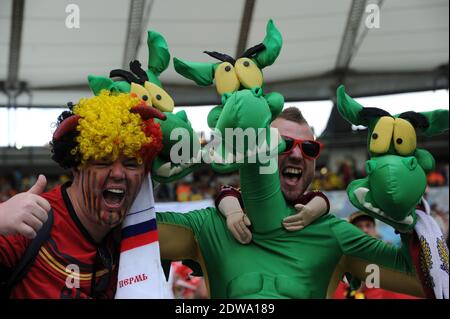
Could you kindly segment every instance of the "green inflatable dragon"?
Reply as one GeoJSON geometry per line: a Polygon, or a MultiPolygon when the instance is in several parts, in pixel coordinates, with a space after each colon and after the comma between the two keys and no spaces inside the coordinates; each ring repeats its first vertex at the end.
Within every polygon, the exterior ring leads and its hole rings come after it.
{"type": "Polygon", "coordinates": [[[443,109],[420,113],[411,111],[391,116],[387,111],[376,108],[365,108],[346,94],[344,87],[340,86],[337,91],[337,106],[341,115],[351,123],[357,125],[363,125],[368,127],[368,147],[370,158],[366,163],[366,169],[367,177],[353,181],[347,188],[347,194],[352,204],[360,210],[390,225],[400,232],[411,232],[415,235],[411,251],[418,252],[412,256],[428,298],[449,298],[448,257],[448,249],[441,231],[434,220],[430,215],[427,203],[423,198],[427,184],[426,174],[434,169],[435,161],[432,155],[426,150],[417,148],[417,134],[422,132],[426,137],[441,134],[449,127],[449,111],[443,109]]]}

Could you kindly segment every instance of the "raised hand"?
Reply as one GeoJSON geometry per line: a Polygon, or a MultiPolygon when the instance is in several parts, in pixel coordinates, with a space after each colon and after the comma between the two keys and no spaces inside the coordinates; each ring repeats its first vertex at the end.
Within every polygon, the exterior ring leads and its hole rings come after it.
{"type": "Polygon", "coordinates": [[[0,204],[0,234],[4,235],[21,234],[27,238],[30,239],[34,238],[39,230],[48,218],[48,213],[51,208],[50,204],[43,198],[39,195],[44,192],[47,184],[46,179],[44,175],[39,175],[38,179],[34,185],[26,192],[20,193],[14,196],[7,201],[0,204]]]}

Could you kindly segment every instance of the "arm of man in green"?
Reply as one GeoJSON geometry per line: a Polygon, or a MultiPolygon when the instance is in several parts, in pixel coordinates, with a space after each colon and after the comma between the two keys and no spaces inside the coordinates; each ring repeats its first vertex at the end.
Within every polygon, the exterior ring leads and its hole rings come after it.
{"type": "Polygon", "coordinates": [[[329,286],[328,295],[334,291],[345,272],[349,272],[360,280],[365,280],[370,274],[375,283],[379,282],[379,288],[385,289],[412,295],[419,297],[425,297],[421,283],[415,271],[409,251],[409,245],[412,234],[401,234],[401,240],[402,244],[400,248],[391,245],[367,235],[362,231],[353,225],[343,220],[336,219],[331,228],[337,239],[341,248],[343,255],[336,269],[329,286]]]}

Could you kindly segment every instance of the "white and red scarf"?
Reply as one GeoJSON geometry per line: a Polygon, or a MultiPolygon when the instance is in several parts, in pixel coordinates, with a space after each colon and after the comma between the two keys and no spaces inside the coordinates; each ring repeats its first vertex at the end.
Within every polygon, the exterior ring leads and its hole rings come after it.
{"type": "Polygon", "coordinates": [[[117,287],[115,299],[144,299],[169,298],[165,278],[161,264],[155,208],[151,178],[149,173],[144,179],[140,190],[133,204],[122,225],[122,235],[117,287]]]}

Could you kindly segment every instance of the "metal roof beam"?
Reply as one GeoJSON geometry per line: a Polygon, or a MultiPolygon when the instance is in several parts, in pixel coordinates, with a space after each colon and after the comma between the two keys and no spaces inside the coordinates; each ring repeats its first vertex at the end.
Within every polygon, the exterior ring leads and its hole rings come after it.
{"type": "Polygon", "coordinates": [[[245,3],[244,9],[241,21],[241,25],[238,42],[235,56],[237,57],[243,53],[246,50],[247,46],[250,28],[251,24],[256,0],[246,0],[245,3]]]}
{"type": "MultiPolygon", "coordinates": [[[[348,92],[354,97],[361,97],[431,90],[445,89],[449,89],[449,65],[445,64],[433,70],[400,72],[359,72],[348,70],[345,81],[348,92]]],[[[268,82],[265,85],[267,92],[279,92],[283,94],[286,102],[295,101],[305,101],[326,100],[335,98],[335,89],[339,75],[332,72],[316,76],[294,79],[287,81],[268,82]]],[[[183,106],[190,105],[211,105],[220,103],[220,99],[213,87],[201,87],[193,85],[183,85],[166,83],[164,87],[167,92],[177,101],[177,105],[183,106]]],[[[36,92],[46,90],[50,90],[54,92],[64,90],[89,90],[87,84],[72,86],[57,86],[34,88],[32,92],[36,92]]],[[[2,103],[0,99],[0,108],[2,103]]]]}
{"type": "Polygon", "coordinates": [[[335,66],[336,70],[340,70],[341,72],[345,73],[349,66],[354,53],[354,48],[361,22],[365,11],[367,0],[353,0],[351,6],[348,17],[346,27],[344,31],[338,55],[335,66]]]}
{"type": "MultiPolygon", "coordinates": [[[[136,58],[138,51],[142,34],[143,23],[146,1],[144,0],[132,0],[130,3],[130,7],[129,14],[124,53],[123,57],[122,66],[124,69],[128,69],[130,62],[136,58]]],[[[148,8],[150,8],[154,0],[150,0],[148,8]]],[[[149,17],[149,13],[147,13],[149,17]]]]}
{"type": "Polygon", "coordinates": [[[13,2],[11,22],[10,41],[9,50],[8,71],[7,78],[4,84],[5,90],[7,91],[11,90],[16,91],[20,90],[19,75],[21,45],[23,22],[24,10],[25,4],[25,0],[15,0],[13,2]]]}

